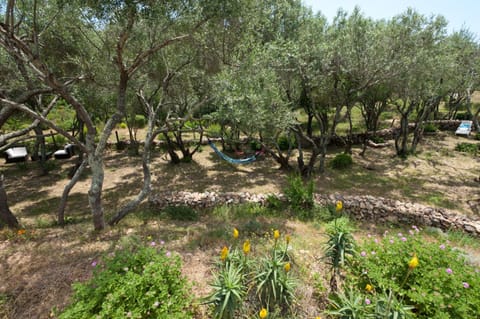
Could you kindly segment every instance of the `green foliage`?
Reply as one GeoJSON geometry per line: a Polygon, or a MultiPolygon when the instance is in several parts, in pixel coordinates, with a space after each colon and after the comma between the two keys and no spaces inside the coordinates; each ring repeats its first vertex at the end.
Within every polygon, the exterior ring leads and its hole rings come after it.
{"type": "Polygon", "coordinates": [[[72,304],[59,316],[60,319],[123,318],[191,318],[192,314],[190,310],[191,302],[191,295],[186,282],[181,272],[181,263],[179,257],[169,256],[163,248],[158,249],[152,246],[145,247],[137,242],[130,243],[121,250],[116,251],[113,256],[105,258],[102,262],[95,266],[93,278],[84,283],[75,283],[73,287],[75,291],[72,304]]]}
{"type": "Polygon", "coordinates": [[[209,125],[206,130],[208,135],[211,136],[216,137],[220,137],[221,135],[221,125],[217,123],[212,123],[214,124],[209,125]]]}
{"type": "Polygon", "coordinates": [[[463,143],[458,143],[455,148],[456,151],[468,153],[474,155],[476,155],[479,149],[479,148],[478,144],[462,142],[463,143]]]}
{"type": "Polygon", "coordinates": [[[328,240],[325,247],[325,256],[327,260],[327,263],[331,265],[332,269],[336,272],[341,268],[345,266],[347,257],[349,256],[353,256],[355,252],[355,241],[351,233],[352,227],[348,218],[342,217],[330,222],[326,225],[326,233],[328,237],[328,240]]]}
{"type": "Polygon", "coordinates": [[[277,307],[289,308],[294,298],[294,290],[295,284],[288,272],[285,271],[285,266],[288,261],[286,258],[286,254],[274,248],[270,256],[269,257],[265,257],[260,261],[255,278],[257,290],[257,294],[262,305],[268,305],[271,310],[277,307]]]}
{"type": "Polygon", "coordinates": [[[251,150],[254,151],[260,151],[262,148],[261,142],[260,144],[259,142],[255,140],[251,140],[249,144],[251,150]]]}
{"type": "Polygon", "coordinates": [[[235,318],[235,314],[241,305],[246,294],[246,287],[244,284],[244,275],[242,266],[232,262],[233,263],[227,263],[224,268],[223,266],[217,274],[214,274],[214,281],[211,285],[213,291],[211,295],[208,299],[209,302],[214,304],[214,318],[227,319],[235,318]]]}
{"type": "Polygon", "coordinates": [[[184,205],[180,206],[167,206],[164,210],[164,211],[171,219],[183,221],[196,221],[199,219],[199,215],[197,211],[194,209],[188,206],[184,205]]]}
{"type": "Polygon", "coordinates": [[[434,133],[438,131],[438,127],[435,124],[431,123],[426,123],[424,126],[424,132],[427,133],[434,133]]]}
{"type": "Polygon", "coordinates": [[[350,154],[342,153],[341,154],[337,154],[330,162],[330,166],[335,169],[345,169],[351,167],[353,163],[353,160],[350,154]]]}
{"type": "MultiPolygon", "coordinates": [[[[251,311],[257,312],[259,304],[263,307],[283,313],[288,312],[295,298],[294,294],[295,282],[291,274],[291,258],[289,250],[289,236],[282,240],[278,231],[273,232],[273,244],[268,254],[262,255],[253,254],[249,240],[245,240],[240,250],[239,243],[241,237],[235,238],[232,246],[223,248],[220,254],[220,260],[217,264],[218,271],[214,273],[214,279],[211,285],[213,289],[212,293],[204,299],[204,302],[213,306],[213,317],[225,319],[244,317],[253,318],[251,311]]],[[[260,250],[263,246],[258,245],[260,250]]]]}
{"type": "Polygon", "coordinates": [[[275,210],[281,209],[284,205],[283,201],[277,196],[272,194],[271,194],[267,196],[266,201],[266,205],[268,208],[277,209],[275,210]]]}
{"type": "Polygon", "coordinates": [[[66,143],[67,141],[66,137],[62,136],[64,135],[57,134],[52,137],[53,136],[46,136],[45,139],[45,143],[51,145],[57,144],[57,147],[60,147],[66,143]],[[55,144],[54,142],[55,140],[55,144]]]}
{"type": "Polygon", "coordinates": [[[383,137],[377,136],[375,135],[368,138],[373,142],[377,144],[384,143],[385,141],[383,137]]]}
{"type": "Polygon", "coordinates": [[[144,115],[139,114],[135,114],[135,115],[132,122],[132,127],[135,128],[143,128],[146,126],[147,122],[147,121],[144,115]]]}
{"type": "Polygon", "coordinates": [[[454,119],[457,120],[471,120],[471,117],[469,113],[467,112],[457,112],[454,119]]]}
{"type": "Polygon", "coordinates": [[[414,318],[413,314],[411,310],[413,307],[405,305],[392,294],[387,295],[383,294],[366,296],[357,290],[350,287],[339,293],[334,294],[328,298],[330,303],[327,313],[334,318],[348,319],[351,318],[379,318],[391,319],[389,318],[401,319],[414,318]]]}
{"type": "Polygon", "coordinates": [[[277,140],[278,148],[279,146],[280,150],[285,151],[296,147],[296,142],[294,137],[286,134],[280,134],[277,140]]]}
{"type": "MultiPolygon", "coordinates": [[[[348,277],[351,284],[373,301],[387,298],[392,305],[398,299],[397,312],[406,305],[412,305],[417,318],[476,318],[476,314],[480,312],[480,278],[478,274],[478,269],[468,264],[460,251],[447,243],[426,241],[418,234],[419,230],[414,225],[407,236],[401,233],[391,235],[387,231],[382,238],[369,238],[357,249],[362,252],[355,257],[351,271],[348,277]],[[418,266],[412,268],[409,263],[413,258],[414,253],[419,258],[418,266]],[[369,293],[364,289],[368,283],[373,288],[369,293]]],[[[394,307],[390,306],[391,312],[394,307]]]]}
{"type": "Polygon", "coordinates": [[[480,140],[480,132],[477,132],[474,136],[475,140],[480,140]]]}
{"type": "Polygon", "coordinates": [[[366,304],[364,299],[362,295],[357,291],[353,289],[345,289],[345,291],[333,295],[329,297],[329,305],[330,309],[327,313],[334,318],[348,319],[359,318],[368,318],[368,313],[372,311],[373,306],[370,304],[366,304]]]}
{"type": "Polygon", "coordinates": [[[287,185],[283,191],[288,202],[293,209],[301,210],[310,209],[314,207],[314,196],[313,198],[314,190],[314,181],[311,179],[305,182],[300,175],[290,175],[287,180],[287,185]]]}

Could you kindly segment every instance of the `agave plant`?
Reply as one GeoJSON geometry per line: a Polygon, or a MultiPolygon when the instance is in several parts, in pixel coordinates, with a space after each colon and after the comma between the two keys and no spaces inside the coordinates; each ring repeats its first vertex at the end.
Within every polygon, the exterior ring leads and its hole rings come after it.
{"type": "Polygon", "coordinates": [[[214,305],[214,318],[219,319],[229,319],[234,318],[236,312],[242,304],[246,293],[246,288],[244,284],[244,276],[242,267],[234,263],[227,263],[214,277],[214,281],[211,285],[213,289],[212,294],[206,298],[206,303],[210,303],[214,305]]]}
{"type": "Polygon", "coordinates": [[[262,304],[269,305],[270,309],[276,306],[289,307],[294,299],[295,282],[289,274],[290,268],[290,263],[286,261],[284,253],[274,249],[271,256],[263,259],[259,265],[255,279],[257,287],[257,294],[262,304]]]}
{"type": "Polygon", "coordinates": [[[330,284],[332,290],[336,291],[337,287],[336,280],[341,268],[345,265],[346,257],[355,253],[355,241],[350,232],[349,224],[339,223],[335,220],[333,227],[327,230],[327,234],[329,238],[326,244],[325,253],[325,257],[327,258],[327,262],[332,266],[332,276],[330,284]]]}

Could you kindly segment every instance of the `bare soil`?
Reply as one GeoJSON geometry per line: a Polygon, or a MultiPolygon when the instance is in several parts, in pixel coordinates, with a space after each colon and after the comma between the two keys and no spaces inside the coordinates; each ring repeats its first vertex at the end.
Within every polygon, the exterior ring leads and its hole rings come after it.
{"type": "MultiPolygon", "coordinates": [[[[63,228],[54,227],[53,223],[59,198],[68,180],[67,173],[74,161],[73,159],[54,162],[57,167],[47,176],[40,176],[35,164],[30,162],[26,165],[2,164],[0,169],[6,178],[5,184],[11,209],[28,231],[22,236],[6,231],[0,232],[0,318],[54,318],[57,309],[62,309],[69,301],[72,283],[90,278],[92,270],[91,263],[113,247],[118,239],[127,234],[135,234],[144,237],[151,236],[158,241],[165,240],[168,249],[180,254],[184,261],[184,274],[195,283],[194,291],[197,296],[204,296],[209,291],[208,284],[212,262],[223,245],[220,238],[208,235],[209,229],[220,226],[206,216],[196,223],[183,223],[155,218],[143,220],[128,218],[119,226],[100,233],[92,233],[86,194],[90,185],[88,177],[79,182],[72,191],[66,213],[74,222],[63,228]]],[[[394,157],[394,146],[380,149],[369,149],[363,158],[358,155],[360,149],[353,149],[354,167],[348,171],[332,171],[315,177],[317,192],[345,194],[367,194],[445,207],[458,213],[480,218],[480,194],[479,189],[480,157],[456,152],[455,145],[460,142],[480,143],[471,139],[457,137],[449,132],[441,132],[425,138],[417,155],[404,160],[394,157]]],[[[278,170],[278,165],[268,157],[248,165],[234,166],[223,161],[206,145],[202,151],[194,156],[194,162],[172,165],[161,151],[155,151],[152,163],[154,192],[181,190],[188,191],[236,191],[260,193],[281,192],[286,185],[287,175],[278,170]]],[[[142,184],[141,159],[111,150],[105,164],[104,202],[107,216],[112,214],[138,192],[142,184]]],[[[298,261],[307,277],[324,273],[324,266],[320,261],[320,246],[324,239],[316,226],[295,221],[286,221],[281,226],[282,231],[292,233],[293,243],[298,252],[298,261]]],[[[302,296],[299,317],[314,317],[318,312],[319,303],[310,287],[299,287],[302,296]]],[[[205,318],[205,309],[198,309],[198,318],[205,318]]],[[[332,150],[329,159],[342,150],[332,150]]],[[[231,227],[226,221],[224,227],[231,227]]]]}

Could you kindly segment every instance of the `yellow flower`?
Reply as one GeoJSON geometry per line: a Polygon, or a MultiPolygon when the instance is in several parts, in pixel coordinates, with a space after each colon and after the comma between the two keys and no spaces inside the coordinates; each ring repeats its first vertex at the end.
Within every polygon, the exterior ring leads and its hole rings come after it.
{"type": "Polygon", "coordinates": [[[229,250],[228,249],[226,246],[224,246],[221,251],[220,259],[223,261],[226,260],[226,259],[228,255],[229,250]]]}
{"type": "Polygon", "coordinates": [[[291,239],[290,235],[287,234],[285,237],[287,245],[289,244],[291,239]]]}
{"type": "Polygon", "coordinates": [[[322,319],[320,318],[322,317],[318,316],[314,319],[322,319]]]}
{"type": "Polygon", "coordinates": [[[250,241],[248,239],[244,242],[243,246],[243,250],[244,254],[248,254],[250,251],[251,246],[250,245],[250,241]]]}
{"type": "Polygon", "coordinates": [[[285,271],[288,272],[289,272],[291,268],[291,265],[288,261],[284,266],[285,271]]]}
{"type": "Polygon", "coordinates": [[[276,241],[280,236],[280,234],[279,230],[274,230],[273,235],[273,236],[276,241]]]}
{"type": "Polygon", "coordinates": [[[233,229],[233,236],[236,240],[239,236],[239,233],[238,229],[234,228],[233,229]]]}
{"type": "Polygon", "coordinates": [[[418,257],[417,259],[416,253],[414,253],[412,258],[408,263],[409,269],[414,269],[418,266],[419,262],[418,257]]]}
{"type": "Polygon", "coordinates": [[[267,310],[264,308],[263,307],[259,313],[259,317],[262,319],[266,318],[268,314],[267,310]]]}
{"type": "Polygon", "coordinates": [[[336,204],[336,212],[340,212],[342,210],[343,206],[343,205],[342,201],[337,201],[336,204]]]}
{"type": "Polygon", "coordinates": [[[17,232],[18,235],[24,235],[26,232],[26,230],[24,229],[19,229],[17,232]]]}
{"type": "Polygon", "coordinates": [[[369,284],[367,284],[365,288],[366,291],[369,292],[373,291],[373,286],[369,284]]]}

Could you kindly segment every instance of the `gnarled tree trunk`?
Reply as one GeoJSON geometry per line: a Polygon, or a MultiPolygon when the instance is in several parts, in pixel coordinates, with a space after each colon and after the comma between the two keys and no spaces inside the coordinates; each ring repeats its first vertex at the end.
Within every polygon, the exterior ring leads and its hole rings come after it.
{"type": "Polygon", "coordinates": [[[15,229],[19,228],[19,224],[18,221],[9,208],[7,200],[7,196],[3,183],[4,177],[2,176],[4,175],[0,176],[0,229],[6,226],[10,228],[15,229]]]}

